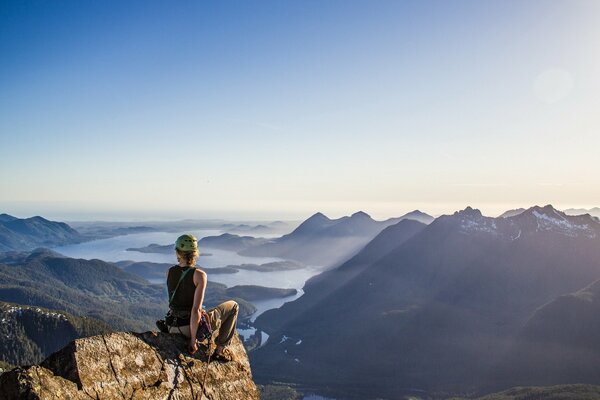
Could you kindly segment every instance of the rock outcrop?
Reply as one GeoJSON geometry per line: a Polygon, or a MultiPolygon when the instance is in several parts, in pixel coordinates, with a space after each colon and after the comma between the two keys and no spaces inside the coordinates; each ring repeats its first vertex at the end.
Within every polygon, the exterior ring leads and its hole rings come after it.
{"type": "Polygon", "coordinates": [[[211,361],[208,367],[205,389],[202,385],[207,365],[206,346],[201,345],[197,354],[191,356],[187,351],[187,340],[181,336],[153,332],[139,333],[119,332],[76,340],[52,355],[39,365],[16,368],[0,376],[0,392],[4,400],[21,399],[41,399],[46,400],[75,399],[162,399],[259,400],[259,392],[253,381],[248,358],[239,337],[235,336],[230,346],[234,359],[229,362],[211,361]]]}

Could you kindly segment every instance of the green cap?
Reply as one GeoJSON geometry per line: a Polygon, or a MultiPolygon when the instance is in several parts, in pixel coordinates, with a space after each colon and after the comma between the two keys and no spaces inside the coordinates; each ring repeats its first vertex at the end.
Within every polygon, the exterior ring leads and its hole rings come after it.
{"type": "Polygon", "coordinates": [[[182,251],[198,251],[197,240],[193,235],[189,234],[185,234],[181,236],[176,240],[175,247],[176,249],[182,251]]]}

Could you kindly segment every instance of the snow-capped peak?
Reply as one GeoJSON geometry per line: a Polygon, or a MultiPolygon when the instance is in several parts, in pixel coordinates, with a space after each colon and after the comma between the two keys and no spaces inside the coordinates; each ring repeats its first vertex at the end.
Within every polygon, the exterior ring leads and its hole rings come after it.
{"type": "Polygon", "coordinates": [[[480,210],[467,207],[466,209],[455,212],[454,217],[458,218],[460,222],[460,231],[463,233],[481,232],[490,233],[497,233],[497,228],[495,219],[483,216],[480,210]]]}
{"type": "Polygon", "coordinates": [[[478,209],[473,209],[473,208],[469,206],[462,210],[458,211],[453,214],[457,216],[464,218],[468,218],[473,219],[473,218],[477,219],[482,217],[482,212],[478,209]]]}
{"type": "Polygon", "coordinates": [[[596,237],[596,229],[591,225],[596,223],[591,217],[581,216],[569,216],[549,205],[542,207],[536,206],[529,209],[523,215],[527,214],[534,218],[537,232],[542,231],[551,231],[563,234],[572,237],[576,237],[582,234],[588,237],[592,238],[596,237]]]}

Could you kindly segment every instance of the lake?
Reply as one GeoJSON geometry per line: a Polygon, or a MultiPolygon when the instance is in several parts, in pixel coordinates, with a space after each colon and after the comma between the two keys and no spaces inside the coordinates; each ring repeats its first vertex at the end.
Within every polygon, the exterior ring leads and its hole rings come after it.
{"type": "MultiPolygon", "coordinates": [[[[184,233],[192,233],[199,239],[208,236],[220,235],[225,232],[219,230],[194,230],[180,233],[166,232],[155,232],[132,234],[54,248],[53,250],[71,258],[98,259],[110,262],[114,262],[126,260],[176,264],[175,254],[147,253],[129,251],[125,249],[144,247],[152,243],[163,245],[173,243],[177,237],[184,233]]],[[[317,266],[312,266],[301,269],[273,272],[263,272],[242,270],[234,274],[217,274],[208,276],[209,280],[230,286],[241,285],[256,285],[281,288],[294,288],[299,292],[293,296],[251,302],[257,307],[257,311],[250,318],[252,322],[261,314],[269,309],[278,308],[286,302],[294,300],[303,294],[302,288],[308,279],[323,270],[317,266]]],[[[231,265],[237,265],[246,263],[259,264],[275,261],[283,261],[279,258],[265,257],[253,257],[241,256],[234,252],[216,249],[200,248],[200,252],[210,253],[210,256],[202,256],[198,258],[198,266],[208,268],[216,268],[231,265]]],[[[253,328],[248,329],[238,329],[238,333],[246,339],[257,331],[253,328]]],[[[304,396],[304,400],[334,400],[313,394],[304,396]]],[[[265,332],[261,332],[261,343],[265,344],[269,337],[265,332]]],[[[153,283],[164,284],[165,280],[153,280],[153,283]]]]}
{"type": "MultiPolygon", "coordinates": [[[[220,235],[224,232],[220,230],[194,230],[180,233],[168,232],[151,232],[132,234],[97,240],[54,248],[53,250],[66,256],[74,258],[93,259],[98,259],[109,262],[114,262],[126,260],[176,264],[175,254],[147,253],[125,250],[129,248],[135,248],[144,247],[152,243],[163,245],[174,243],[175,239],[183,233],[192,233],[199,239],[208,236],[220,235]]],[[[283,303],[297,299],[303,294],[302,287],[309,278],[319,273],[322,269],[317,266],[312,266],[300,269],[272,272],[262,272],[246,270],[241,270],[234,274],[221,274],[207,275],[210,281],[221,283],[229,287],[237,285],[255,285],[280,288],[293,288],[299,291],[296,295],[283,298],[277,298],[251,302],[257,307],[257,311],[251,316],[251,321],[267,310],[280,307],[283,303]]],[[[276,261],[283,261],[279,258],[267,257],[252,257],[242,256],[234,252],[218,249],[200,248],[200,252],[210,253],[211,255],[198,257],[198,266],[208,268],[216,268],[231,265],[237,265],[246,263],[259,264],[276,261]]],[[[240,330],[240,334],[247,338],[254,330],[240,330]]],[[[165,280],[153,280],[153,283],[165,284],[165,280]]],[[[263,333],[263,345],[268,336],[263,333]]]]}

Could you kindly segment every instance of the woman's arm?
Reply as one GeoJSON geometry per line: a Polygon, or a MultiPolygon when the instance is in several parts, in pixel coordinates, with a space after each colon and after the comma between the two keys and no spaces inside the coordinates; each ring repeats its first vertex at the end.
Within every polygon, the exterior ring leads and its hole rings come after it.
{"type": "Polygon", "coordinates": [[[191,354],[194,354],[198,349],[196,342],[196,338],[198,327],[201,317],[202,306],[207,280],[206,273],[198,269],[194,273],[193,280],[196,287],[194,295],[193,307],[192,307],[190,319],[190,335],[191,333],[189,349],[191,354]]]}

